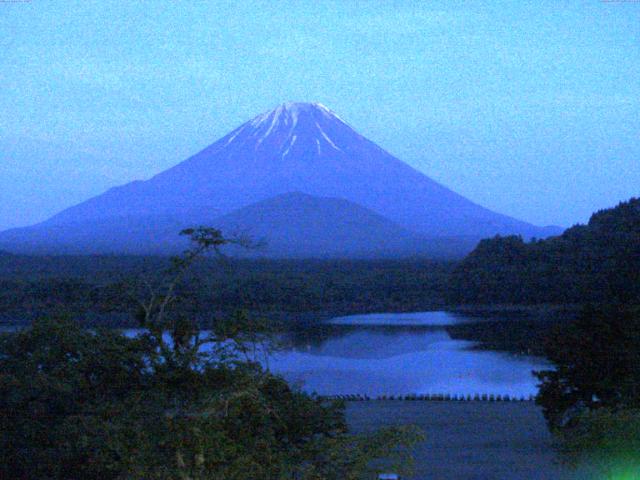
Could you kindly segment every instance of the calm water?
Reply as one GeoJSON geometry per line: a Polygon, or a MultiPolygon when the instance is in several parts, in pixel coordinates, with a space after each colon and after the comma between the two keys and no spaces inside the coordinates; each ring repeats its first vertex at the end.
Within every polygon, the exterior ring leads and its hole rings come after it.
{"type": "MultiPolygon", "coordinates": [[[[542,358],[521,356],[498,352],[472,350],[473,342],[453,340],[444,328],[448,325],[464,322],[481,322],[487,318],[480,316],[468,316],[443,312],[418,312],[420,313],[358,315],[335,318],[315,328],[289,334],[284,338],[287,347],[270,358],[268,367],[306,391],[325,395],[358,394],[371,396],[432,393],[466,395],[485,394],[525,396],[537,393],[536,381],[531,371],[549,367],[542,358]]],[[[140,330],[131,329],[124,332],[132,336],[140,330]]],[[[16,327],[4,327],[5,331],[16,327]]]]}
{"type": "Polygon", "coordinates": [[[308,391],[329,395],[343,394],[392,395],[413,393],[488,394],[530,395],[536,393],[536,381],[530,371],[548,367],[541,358],[517,356],[506,353],[470,350],[474,343],[451,339],[444,326],[460,322],[478,321],[480,319],[441,312],[424,312],[409,314],[388,314],[360,315],[333,319],[319,334],[301,334],[290,338],[290,346],[270,359],[270,368],[308,391]]]}

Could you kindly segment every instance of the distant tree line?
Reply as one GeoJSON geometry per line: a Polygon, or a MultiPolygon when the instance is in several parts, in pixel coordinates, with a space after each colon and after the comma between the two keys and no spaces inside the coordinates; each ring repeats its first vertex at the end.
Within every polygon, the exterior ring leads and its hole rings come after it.
{"type": "Polygon", "coordinates": [[[481,241],[475,250],[464,259],[453,271],[446,294],[446,301],[455,304],[537,304],[546,303],[565,304],[640,303],[640,199],[634,198],[613,208],[600,211],[592,215],[587,225],[574,226],[557,237],[526,242],[519,236],[498,237],[481,241]]]}
{"type": "MultiPolygon", "coordinates": [[[[181,297],[189,299],[188,305],[195,315],[214,312],[226,314],[239,308],[261,315],[318,313],[330,315],[387,311],[418,311],[442,307],[446,281],[453,264],[421,260],[239,260],[228,261],[206,258],[190,272],[179,287],[181,297]]],[[[71,312],[79,319],[97,319],[102,326],[118,326],[135,321],[129,314],[135,306],[131,288],[142,289],[135,279],[166,267],[168,259],[159,257],[46,257],[0,256],[0,315],[8,320],[24,319],[25,323],[42,314],[63,311],[71,312]]]]}

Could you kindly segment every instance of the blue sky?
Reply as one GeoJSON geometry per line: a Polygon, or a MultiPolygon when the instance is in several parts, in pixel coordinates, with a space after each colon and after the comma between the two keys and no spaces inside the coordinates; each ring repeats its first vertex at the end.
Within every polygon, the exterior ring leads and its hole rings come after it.
{"type": "Polygon", "coordinates": [[[116,184],[148,177],[186,158],[249,118],[284,101],[319,101],[330,107],[364,135],[433,178],[484,206],[534,223],[568,225],[588,220],[589,213],[640,193],[640,3],[629,1],[394,2],[306,1],[279,2],[79,1],[0,2],[0,228],[30,224],[116,184]]]}

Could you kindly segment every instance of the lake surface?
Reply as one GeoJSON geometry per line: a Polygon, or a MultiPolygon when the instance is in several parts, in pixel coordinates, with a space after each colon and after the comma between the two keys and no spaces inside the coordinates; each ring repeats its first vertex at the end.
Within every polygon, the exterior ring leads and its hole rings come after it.
{"type": "MultiPolygon", "coordinates": [[[[283,336],[285,348],[272,356],[268,363],[269,368],[304,390],[322,395],[339,395],[356,394],[374,397],[386,395],[427,394],[473,395],[478,394],[508,395],[517,397],[535,395],[537,391],[537,382],[531,371],[550,368],[543,358],[472,349],[474,342],[452,339],[446,330],[446,326],[462,323],[480,323],[496,319],[495,315],[476,314],[472,315],[443,312],[389,313],[338,317],[319,324],[312,324],[283,336]]],[[[499,314],[501,320],[518,322],[509,312],[499,314]]],[[[124,334],[135,335],[138,329],[127,329],[124,334]]],[[[5,326],[1,330],[10,331],[17,327],[5,326]]]]}
{"type": "Polygon", "coordinates": [[[445,330],[445,326],[463,322],[479,322],[481,318],[443,312],[421,312],[423,313],[359,315],[335,318],[324,324],[319,332],[304,332],[288,337],[288,347],[271,358],[269,364],[271,370],[277,372],[306,391],[326,395],[359,394],[372,396],[427,393],[461,395],[489,394],[517,396],[528,396],[537,393],[536,380],[530,372],[548,367],[544,359],[490,351],[473,350],[474,342],[453,340],[445,330]]]}

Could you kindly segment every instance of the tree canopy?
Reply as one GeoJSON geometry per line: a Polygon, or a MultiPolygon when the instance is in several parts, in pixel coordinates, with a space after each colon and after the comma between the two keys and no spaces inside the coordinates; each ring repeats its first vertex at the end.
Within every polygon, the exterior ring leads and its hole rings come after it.
{"type": "Polygon", "coordinates": [[[549,337],[544,348],[545,356],[553,365],[553,369],[537,372],[537,377],[542,381],[537,402],[543,407],[545,416],[552,428],[561,428],[571,423],[571,415],[581,410],[591,410],[607,407],[640,408],[640,317],[620,304],[596,307],[587,307],[575,321],[558,327],[549,337]]]}
{"type": "Polygon", "coordinates": [[[563,458],[572,463],[581,463],[587,458],[608,470],[614,468],[629,467],[629,462],[636,462],[636,467],[640,467],[640,378],[640,318],[637,313],[621,304],[595,307],[587,307],[579,318],[569,324],[559,326],[550,336],[545,346],[546,357],[551,361],[553,368],[535,373],[542,382],[536,401],[541,406],[550,428],[557,436],[563,458]]]}
{"type": "Polygon", "coordinates": [[[143,332],[132,336],[113,330],[82,328],[69,318],[43,318],[24,330],[2,335],[0,342],[0,474],[1,478],[84,479],[356,479],[373,472],[372,459],[383,458],[401,470],[410,465],[410,447],[421,435],[411,428],[391,428],[361,437],[347,433],[343,403],[326,401],[290,387],[283,379],[269,372],[259,361],[268,343],[268,325],[239,312],[224,322],[214,322],[204,334],[184,309],[175,290],[185,272],[201,254],[230,241],[213,229],[199,229],[185,232],[194,240],[194,247],[174,261],[160,284],[148,284],[148,295],[140,301],[139,317],[143,332]]]}
{"type": "Polygon", "coordinates": [[[561,236],[527,242],[518,236],[498,237],[481,241],[475,250],[458,265],[451,276],[447,298],[450,303],[485,304],[531,304],[548,303],[575,304],[619,302],[640,304],[640,199],[634,198],[615,207],[594,213],[587,225],[577,225],[565,231],[561,236]]]}

